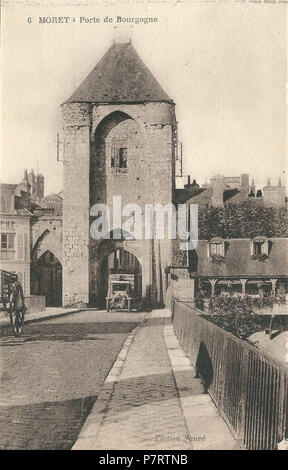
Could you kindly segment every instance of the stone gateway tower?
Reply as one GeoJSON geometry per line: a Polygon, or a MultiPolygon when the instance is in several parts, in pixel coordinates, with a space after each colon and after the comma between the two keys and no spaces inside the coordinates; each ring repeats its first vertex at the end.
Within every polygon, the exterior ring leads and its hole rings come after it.
{"type": "Polygon", "coordinates": [[[127,239],[119,226],[119,239],[94,240],[90,235],[90,226],[94,219],[90,212],[92,205],[100,203],[106,204],[112,210],[113,197],[120,196],[122,207],[126,204],[137,203],[144,214],[145,204],[167,204],[173,201],[175,174],[175,153],[177,133],[174,105],[142,61],[130,43],[113,45],[74,93],[62,106],[64,126],[64,196],[63,221],[63,305],[103,305],[107,291],[107,281],[109,273],[124,270],[135,274],[135,288],[150,305],[162,305],[165,295],[166,269],[171,263],[171,240],[145,239],[127,239]]]}

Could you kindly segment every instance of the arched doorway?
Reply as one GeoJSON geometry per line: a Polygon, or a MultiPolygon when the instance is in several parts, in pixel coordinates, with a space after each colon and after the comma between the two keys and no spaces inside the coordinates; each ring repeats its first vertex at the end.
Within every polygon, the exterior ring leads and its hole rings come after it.
{"type": "Polygon", "coordinates": [[[109,253],[110,254],[105,255],[100,266],[100,272],[98,290],[98,302],[100,307],[105,307],[105,301],[108,290],[108,282],[109,274],[125,273],[126,274],[134,274],[135,278],[134,292],[135,296],[142,297],[142,270],[141,265],[137,258],[130,252],[120,247],[109,253]]]}
{"type": "Polygon", "coordinates": [[[138,123],[129,115],[120,111],[114,111],[106,116],[98,125],[92,136],[91,143],[90,174],[90,207],[100,202],[110,205],[113,194],[121,196],[123,200],[127,199],[131,202],[136,199],[145,189],[144,181],[139,176],[142,170],[141,160],[143,159],[144,140],[138,123]],[[129,191],[127,191],[127,183],[129,187],[129,191]],[[134,179],[135,185],[132,182],[134,179]]]}
{"type": "Polygon", "coordinates": [[[58,258],[50,251],[48,250],[40,256],[31,266],[31,291],[32,295],[44,295],[46,299],[46,306],[49,307],[62,305],[62,266],[58,258]]]}

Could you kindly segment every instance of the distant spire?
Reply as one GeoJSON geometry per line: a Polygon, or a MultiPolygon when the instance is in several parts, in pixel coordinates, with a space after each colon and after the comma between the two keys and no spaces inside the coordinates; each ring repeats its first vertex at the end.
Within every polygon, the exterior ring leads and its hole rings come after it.
{"type": "Polygon", "coordinates": [[[278,180],[278,187],[281,187],[282,186],[281,181],[281,177],[279,177],[278,180]]]}
{"type": "Polygon", "coordinates": [[[270,186],[271,184],[269,176],[267,179],[267,186],[270,186]]]}

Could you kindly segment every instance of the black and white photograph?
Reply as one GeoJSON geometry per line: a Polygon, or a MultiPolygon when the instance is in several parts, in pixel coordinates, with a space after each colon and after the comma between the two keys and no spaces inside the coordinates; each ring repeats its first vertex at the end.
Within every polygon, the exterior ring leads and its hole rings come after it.
{"type": "Polygon", "coordinates": [[[166,0],[82,0],[3,0],[1,7],[1,175],[0,328],[0,450],[97,451],[95,464],[135,469],[142,465],[191,465],[191,451],[268,451],[288,450],[288,202],[287,179],[287,1],[273,0],[166,0]]]}

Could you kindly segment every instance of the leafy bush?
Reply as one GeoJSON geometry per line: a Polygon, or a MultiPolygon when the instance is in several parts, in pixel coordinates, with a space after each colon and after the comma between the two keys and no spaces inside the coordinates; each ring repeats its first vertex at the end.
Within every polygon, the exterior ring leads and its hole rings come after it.
{"type": "Polygon", "coordinates": [[[174,241],[173,242],[173,263],[175,266],[182,267],[187,267],[188,262],[187,259],[187,252],[184,250],[180,250],[179,244],[179,240],[178,239],[174,241]]]}
{"type": "Polygon", "coordinates": [[[209,309],[211,313],[216,314],[238,314],[242,315],[251,314],[255,311],[263,309],[272,309],[273,305],[276,301],[272,295],[261,297],[255,297],[255,298],[248,296],[232,296],[220,295],[214,297],[210,299],[209,309]]]}
{"type": "Polygon", "coordinates": [[[222,295],[211,298],[209,308],[211,315],[205,315],[205,318],[220,327],[242,339],[246,339],[251,335],[257,331],[260,331],[267,327],[268,319],[267,321],[267,316],[263,315],[263,310],[269,309],[269,313],[272,311],[273,305],[276,301],[272,295],[257,298],[253,298],[248,296],[244,297],[240,296],[220,296],[222,295]],[[257,311],[262,311],[261,314],[257,314],[257,311]]]}
{"type": "Polygon", "coordinates": [[[251,259],[260,261],[264,261],[268,259],[268,255],[264,253],[262,253],[258,255],[253,255],[252,254],[251,259]]]}
{"type": "Polygon", "coordinates": [[[220,255],[211,255],[211,259],[213,263],[215,263],[219,264],[223,262],[224,262],[225,258],[224,256],[220,255]]]}
{"type": "Polygon", "coordinates": [[[199,209],[198,223],[199,239],[209,240],[216,236],[224,238],[252,238],[258,235],[270,237],[288,237],[288,212],[286,207],[278,208],[270,206],[266,206],[253,200],[249,199],[239,204],[228,204],[223,207],[215,207],[208,205],[199,209]]]}
{"type": "Polygon", "coordinates": [[[251,313],[251,314],[242,315],[237,313],[233,313],[227,314],[220,315],[218,314],[209,316],[205,315],[205,318],[220,327],[236,336],[241,339],[246,340],[249,336],[258,331],[260,331],[267,326],[267,318],[264,316],[251,313]]]}

